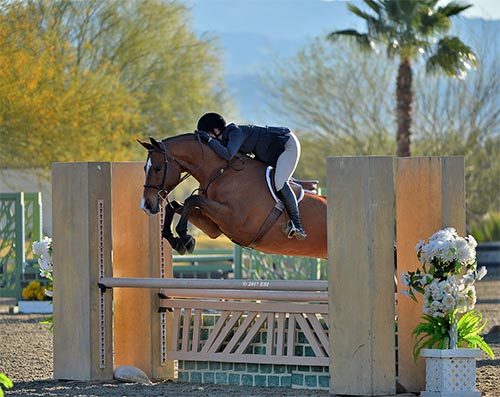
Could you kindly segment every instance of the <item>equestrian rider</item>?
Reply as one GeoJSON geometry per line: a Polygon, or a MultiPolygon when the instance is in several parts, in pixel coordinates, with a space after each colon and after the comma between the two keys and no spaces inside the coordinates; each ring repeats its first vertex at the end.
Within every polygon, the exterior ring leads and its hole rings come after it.
{"type": "Polygon", "coordinates": [[[288,182],[298,163],[301,150],[300,144],[296,136],[286,127],[263,127],[251,125],[237,125],[233,123],[227,124],[223,117],[216,113],[206,113],[199,120],[197,126],[197,134],[221,157],[228,161],[239,152],[246,154],[253,154],[256,159],[275,169],[274,180],[278,198],[282,201],[289,215],[290,221],[289,238],[305,239],[307,235],[301,224],[297,200],[288,182]]]}

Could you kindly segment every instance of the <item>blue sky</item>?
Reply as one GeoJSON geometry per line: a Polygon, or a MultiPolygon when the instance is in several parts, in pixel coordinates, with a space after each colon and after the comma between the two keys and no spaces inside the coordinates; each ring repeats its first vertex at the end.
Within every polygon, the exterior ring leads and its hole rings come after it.
{"type": "MultiPolygon", "coordinates": [[[[184,0],[191,10],[193,27],[199,34],[218,39],[225,70],[226,84],[230,96],[237,106],[237,115],[242,122],[269,123],[274,122],[272,115],[266,114],[267,108],[262,105],[263,95],[256,80],[256,74],[275,59],[286,59],[314,37],[326,37],[327,33],[338,29],[355,28],[361,31],[366,30],[363,21],[348,11],[345,0],[184,0]]],[[[482,18],[488,20],[500,20],[500,0],[460,0],[474,5],[462,15],[471,18],[482,18]]],[[[352,0],[355,4],[363,7],[363,0],[352,0]]],[[[446,4],[450,0],[442,0],[440,4],[446,4]]]]}

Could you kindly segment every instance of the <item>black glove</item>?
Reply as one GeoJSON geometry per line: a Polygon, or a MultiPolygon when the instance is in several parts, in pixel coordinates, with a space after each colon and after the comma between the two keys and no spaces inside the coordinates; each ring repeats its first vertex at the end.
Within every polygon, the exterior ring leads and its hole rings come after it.
{"type": "Polygon", "coordinates": [[[208,143],[212,138],[207,132],[200,130],[198,130],[197,133],[201,140],[202,140],[208,143]]]}

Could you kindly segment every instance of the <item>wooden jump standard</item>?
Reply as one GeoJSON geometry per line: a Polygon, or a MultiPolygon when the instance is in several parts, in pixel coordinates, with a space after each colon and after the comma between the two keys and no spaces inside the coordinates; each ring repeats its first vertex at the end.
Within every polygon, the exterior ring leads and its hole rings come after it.
{"type": "MultiPolygon", "coordinates": [[[[58,379],[91,380],[112,379],[113,365],[133,365],[142,369],[153,379],[175,378],[175,364],[167,355],[173,331],[167,325],[180,321],[159,308],[182,307],[180,302],[191,302],[199,324],[201,309],[221,306],[224,302],[205,302],[199,299],[158,299],[158,289],[167,297],[220,298],[222,293],[231,298],[247,293],[247,299],[266,300],[291,290],[294,303],[301,293],[320,303],[328,296],[327,312],[321,311],[329,324],[329,339],[322,342],[329,344],[330,390],[333,394],[374,396],[395,394],[396,377],[395,372],[394,231],[397,235],[397,274],[418,267],[414,249],[416,242],[445,226],[454,226],[460,234],[465,232],[465,194],[463,158],[336,157],[328,159],[328,185],[329,279],[325,289],[325,282],[296,282],[270,281],[268,285],[243,285],[251,280],[198,281],[190,280],[168,280],[172,273],[171,251],[160,239],[161,218],[147,218],[137,207],[142,194],[141,182],[143,178],[142,163],[57,163],[53,165],[54,265],[54,377],[58,379]]],[[[420,319],[420,305],[399,298],[397,307],[399,383],[411,391],[421,391],[424,386],[424,369],[421,362],[416,368],[412,360],[412,330],[420,319]]],[[[207,360],[218,356],[205,346],[207,360]]],[[[192,353],[179,351],[177,358],[188,357],[192,353]]],[[[299,313],[302,309],[298,306],[289,313],[299,313]]]]}

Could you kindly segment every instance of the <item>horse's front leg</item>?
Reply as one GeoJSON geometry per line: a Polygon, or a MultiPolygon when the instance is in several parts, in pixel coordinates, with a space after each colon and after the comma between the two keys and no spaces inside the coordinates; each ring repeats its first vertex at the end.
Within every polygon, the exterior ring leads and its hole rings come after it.
{"type": "MultiPolygon", "coordinates": [[[[179,237],[180,242],[188,253],[192,253],[195,247],[195,240],[192,236],[187,233],[188,228],[187,225],[189,218],[195,208],[199,205],[200,199],[199,201],[200,196],[196,195],[192,195],[185,200],[184,203],[179,221],[176,227],[176,231],[179,237]]],[[[181,255],[183,254],[176,249],[181,255]]]]}
{"type": "Polygon", "coordinates": [[[193,195],[185,200],[183,209],[178,223],[176,227],[176,231],[181,241],[186,245],[186,249],[194,249],[195,241],[193,237],[187,234],[187,224],[188,220],[197,226],[212,238],[217,238],[222,232],[218,225],[210,218],[205,215],[207,213],[216,213],[223,217],[229,215],[226,207],[221,204],[202,196],[197,195],[193,195]]]}
{"type": "Polygon", "coordinates": [[[170,201],[165,207],[163,228],[162,229],[162,237],[168,241],[172,248],[182,255],[186,253],[186,246],[182,243],[180,238],[174,236],[172,232],[171,227],[173,219],[175,213],[181,212],[183,208],[182,204],[176,201],[170,201]]]}

